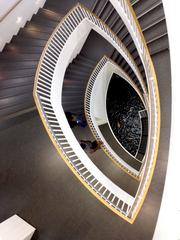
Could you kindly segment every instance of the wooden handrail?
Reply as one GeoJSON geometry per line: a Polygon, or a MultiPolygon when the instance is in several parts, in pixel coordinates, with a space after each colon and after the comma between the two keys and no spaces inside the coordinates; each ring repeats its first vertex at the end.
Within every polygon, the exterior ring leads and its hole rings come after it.
{"type": "MultiPolygon", "coordinates": [[[[102,31],[110,37],[110,30],[94,15],[81,5],[77,4],[61,21],[55,29],[47,43],[39,62],[34,85],[34,98],[43,123],[51,140],[62,158],[71,170],[82,183],[94,196],[115,213],[130,223],[131,223],[131,219],[127,217],[135,199],[130,195],[119,187],[108,178],[89,160],[87,156],[77,145],[77,141],[71,133],[66,124],[68,124],[63,111],[62,106],[57,108],[53,104],[54,102],[52,97],[54,89],[50,87],[48,83],[46,83],[45,79],[52,84],[54,77],[48,70],[51,65],[51,71],[55,71],[54,65],[56,67],[59,58],[64,62],[60,56],[71,33],[66,31],[71,20],[70,30],[72,33],[83,19],[88,19],[88,23],[94,24],[102,31]],[[50,59],[47,59],[49,55],[50,59]]],[[[113,35],[113,41],[122,47],[121,51],[125,51],[118,38],[113,35]]],[[[62,80],[65,73],[63,69],[61,74],[62,80]]],[[[128,54],[124,55],[127,56],[131,58],[128,54]]],[[[57,79],[56,83],[61,80],[57,79]]]]}
{"type": "MultiPolygon", "coordinates": [[[[49,64],[48,56],[50,56],[50,62],[53,62],[51,71],[55,71],[55,67],[65,43],[69,37],[69,33],[64,30],[69,27],[69,21],[72,21],[71,27],[69,28],[75,29],[80,22],[85,18],[96,26],[113,39],[113,45],[117,44],[118,48],[123,54],[124,59],[132,60],[130,64],[135,70],[140,79],[140,83],[145,84],[141,79],[142,77],[130,54],[125,51],[125,47],[109,28],[100,20],[86,8],[79,4],[61,20],[61,22],[54,31],[46,46],[40,59],[36,75],[36,79],[34,87],[34,95],[36,104],[42,120],[49,135],[57,150],[71,170],[91,193],[114,212],[130,223],[133,223],[142,205],[147,193],[152,177],[156,161],[159,142],[160,126],[160,112],[159,95],[156,77],[152,61],[142,35],[141,31],[138,26],[136,17],[132,9],[125,0],[122,0],[122,6],[121,11],[124,9],[122,13],[126,21],[129,20],[128,26],[133,33],[133,37],[137,36],[138,46],[142,58],[145,65],[148,81],[149,91],[145,97],[148,99],[147,104],[149,104],[151,110],[149,114],[150,124],[155,124],[150,126],[148,152],[142,172],[139,188],[134,199],[128,198],[128,204],[124,194],[124,201],[121,208],[118,203],[122,197],[122,192],[112,184],[109,185],[109,178],[104,182],[104,178],[98,169],[94,169],[94,166],[90,165],[88,161],[84,156],[86,160],[78,158],[78,153],[76,156],[76,151],[74,145],[76,146],[76,142],[72,141],[68,135],[70,131],[66,135],[62,132],[66,130],[66,123],[64,118],[62,118],[63,114],[62,109],[58,105],[51,106],[52,94],[52,88],[55,92],[55,88],[47,87],[45,79],[47,79],[49,83],[53,81],[53,76],[47,69],[49,68],[49,64]],[[99,184],[95,181],[99,181],[101,185],[107,185],[102,194],[100,191],[101,187],[96,188],[92,183],[99,184]],[[118,202],[114,203],[108,198],[111,196],[111,192],[116,199],[118,193],[118,202]],[[81,173],[82,169],[89,174],[85,179],[84,177],[85,172],[81,173]],[[73,152],[75,153],[69,157],[68,152],[73,152]],[[107,191],[109,191],[108,196],[104,196],[107,191]],[[129,15],[124,15],[126,11],[129,15]],[[54,113],[54,109],[59,110],[54,113]],[[67,21],[67,27],[64,26],[67,21]],[[63,130],[61,128],[60,124],[62,124],[63,130]],[[125,210],[124,209],[124,204],[126,205],[125,210]],[[39,80],[41,83],[37,84],[39,80]],[[63,135],[63,138],[59,137],[63,135]],[[53,116],[54,120],[51,119],[53,116]],[[71,19],[73,16],[73,21],[71,19]],[[133,24],[129,26],[132,22],[133,24]],[[135,29],[133,29],[135,24],[135,29]],[[89,181],[89,176],[91,180],[89,181]]],[[[65,70],[63,68],[62,77],[63,75],[65,70]]]]}
{"type": "Polygon", "coordinates": [[[129,1],[130,0],[110,0],[110,1],[124,22],[124,23],[129,30],[129,32],[133,40],[138,52],[144,66],[146,75],[148,88],[149,108],[148,114],[149,118],[149,128],[147,148],[145,158],[142,165],[142,180],[140,183],[138,190],[136,194],[136,198],[135,203],[131,209],[128,217],[133,217],[134,220],[139,212],[144,201],[150,185],[154,170],[156,162],[159,144],[160,132],[160,124],[161,118],[160,103],[158,87],[156,75],[152,60],[141,28],[136,15],[129,1]]]}

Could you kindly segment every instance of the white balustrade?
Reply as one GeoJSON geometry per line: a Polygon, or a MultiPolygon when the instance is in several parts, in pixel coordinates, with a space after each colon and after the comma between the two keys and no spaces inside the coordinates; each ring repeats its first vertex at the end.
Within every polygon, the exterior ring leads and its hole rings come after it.
{"type": "MultiPolygon", "coordinates": [[[[83,184],[100,200],[113,211],[131,223],[133,222],[141,205],[143,196],[146,194],[152,174],[155,162],[159,130],[159,104],[158,93],[152,64],[149,56],[142,57],[146,64],[146,71],[148,82],[149,95],[147,94],[142,77],[133,59],[123,44],[107,26],[80,4],[78,4],[68,13],[55,30],[47,44],[40,60],[36,76],[36,80],[34,90],[34,97],[43,122],[49,135],[58,151],[70,168],[83,184]],[[144,96],[150,98],[145,100],[149,105],[149,111],[150,125],[148,146],[147,148],[148,154],[144,162],[140,185],[135,199],[116,185],[101,172],[91,161],[83,151],[72,132],[67,121],[62,107],[61,100],[62,86],[66,69],[69,64],[76,56],[80,51],[89,33],[93,29],[103,37],[122,55],[135,73],[144,91],[144,96]],[[155,135],[155,140],[151,137],[155,135]],[[46,68],[50,65],[50,69],[46,68]],[[150,114],[155,112],[158,114],[150,114]],[[157,128],[152,127],[157,126],[157,128]]],[[[144,46],[140,39],[138,29],[133,29],[136,25],[133,21],[133,26],[128,25],[134,38],[136,38],[138,49],[141,55],[146,53],[146,49],[142,48],[144,46]]],[[[122,5],[118,0],[121,12],[124,11],[124,18],[126,18],[126,23],[130,24],[133,18],[132,14],[126,1],[122,1],[122,5]]]]}
{"type": "Polygon", "coordinates": [[[34,89],[34,93],[36,104],[39,110],[42,119],[52,141],[63,158],[74,173],[91,192],[114,212],[123,217],[130,222],[131,220],[126,217],[128,214],[135,199],[115,184],[100,171],[92,162],[84,152],[80,146],[71,130],[64,113],[61,103],[62,86],[66,69],[69,64],[80,51],[91,29],[95,30],[110,42],[113,42],[114,46],[121,52],[137,73],[141,77],[135,64],[132,64],[133,60],[127,57],[129,55],[127,50],[115,36],[109,30],[105,25],[85,8],[78,4],[70,12],[60,23],[50,38],[41,58],[36,76],[36,81],[34,89]],[[66,30],[71,22],[72,32],[66,30]],[[50,69],[45,67],[50,65],[50,69]],[[119,204],[117,204],[117,200],[119,200],[119,204]],[[121,207],[122,203],[125,207],[121,207]],[[112,196],[113,202],[110,197],[110,196],[112,196]],[[117,40],[115,43],[113,39],[117,40]],[[63,34],[63,40],[61,37],[63,34]],[[51,61],[48,60],[50,57],[51,61]]]}
{"type": "MultiPolygon", "coordinates": [[[[91,75],[87,85],[85,97],[85,112],[88,123],[93,134],[98,141],[102,141],[103,145],[101,146],[107,155],[115,162],[124,170],[129,174],[138,179],[139,179],[140,172],[135,169],[128,164],[127,164],[125,159],[123,159],[119,156],[114,151],[106,141],[99,128],[96,118],[102,119],[104,123],[109,123],[105,106],[106,106],[106,101],[107,89],[113,73],[115,73],[120,76],[130,84],[136,91],[139,95],[142,101],[144,102],[140,92],[138,88],[126,73],[115,63],[110,59],[108,57],[104,56],[99,62],[91,75]]],[[[117,141],[120,146],[126,151],[121,144],[117,141]]],[[[139,160],[133,157],[135,162],[139,160]]],[[[114,136],[115,140],[117,138],[114,136]]]]}
{"type": "Polygon", "coordinates": [[[136,195],[136,200],[134,205],[130,212],[130,216],[136,216],[144,199],[149,187],[152,177],[157,155],[159,141],[160,129],[160,107],[158,87],[155,71],[153,65],[146,43],[139,24],[131,6],[128,1],[122,0],[109,0],[114,7],[122,19],[128,30],[134,42],[140,57],[145,70],[148,88],[148,96],[149,100],[148,113],[149,117],[148,119],[149,123],[148,134],[148,140],[145,158],[144,161],[142,176],[142,180],[140,183],[139,188],[136,195]]]}

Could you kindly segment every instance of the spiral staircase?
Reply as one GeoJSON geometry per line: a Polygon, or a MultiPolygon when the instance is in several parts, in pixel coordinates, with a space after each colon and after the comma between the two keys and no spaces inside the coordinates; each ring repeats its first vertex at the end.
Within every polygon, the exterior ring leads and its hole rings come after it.
{"type": "MultiPolygon", "coordinates": [[[[5,140],[5,151],[10,140],[6,136],[11,130],[18,134],[19,122],[21,122],[23,127],[20,132],[33,124],[34,119],[38,118],[36,114],[37,109],[46,130],[58,153],[70,169],[85,187],[103,204],[111,210],[108,214],[112,214],[110,221],[117,215],[116,221],[122,222],[123,227],[120,239],[141,239],[151,239],[156,222],[160,204],[167,164],[170,122],[170,66],[169,61],[168,38],[162,2],[155,0],[148,1],[142,0],[134,0],[130,2],[123,0],[93,0],[89,1],[83,0],[78,3],[74,0],[70,1],[47,0],[43,8],[39,9],[38,13],[34,15],[3,50],[0,55],[0,106],[1,128],[9,127],[1,132],[5,140]],[[109,82],[113,73],[117,73],[122,77],[136,90],[144,105],[145,110],[139,113],[142,126],[142,135],[138,151],[135,157],[123,149],[111,136],[111,129],[97,124],[94,114],[94,106],[97,93],[96,86],[104,71],[109,82]],[[107,164],[112,164],[112,174],[116,171],[116,178],[121,183],[117,184],[107,175],[98,166],[81,148],[65,116],[66,111],[85,114],[88,125],[86,135],[90,134],[98,141],[102,142],[101,147],[103,151],[98,153],[97,158],[106,159],[107,164]],[[136,229],[140,229],[142,224],[146,225],[137,234],[136,229]]],[[[31,133],[26,132],[32,138],[36,137],[38,126],[34,126],[31,133]]],[[[82,239],[87,234],[86,240],[92,237],[87,230],[90,220],[87,224],[85,234],[75,239],[82,239]]],[[[40,139],[46,137],[42,134],[38,141],[44,142],[40,139]]],[[[21,208],[14,203],[16,207],[18,212],[21,208]]],[[[84,232],[83,227],[79,227],[79,231],[84,232]]],[[[110,235],[108,235],[102,239],[109,239],[110,235]]],[[[70,236],[65,232],[62,236],[70,236]]],[[[25,217],[32,218],[26,213],[25,217]]],[[[31,168],[29,161],[27,168],[31,168]]],[[[63,171],[57,167],[59,173],[63,171]]],[[[14,142],[18,136],[13,137],[14,142]]],[[[97,212],[102,213],[98,207],[97,212]]],[[[40,122],[36,120],[39,127],[40,122]]],[[[87,205],[88,197],[85,201],[87,205]]],[[[37,222],[41,226],[41,221],[37,222]]]]}

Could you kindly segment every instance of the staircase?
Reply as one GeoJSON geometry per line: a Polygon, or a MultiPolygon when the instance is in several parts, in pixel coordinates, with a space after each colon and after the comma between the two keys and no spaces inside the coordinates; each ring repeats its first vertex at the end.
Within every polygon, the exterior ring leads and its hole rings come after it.
{"type": "MultiPolygon", "coordinates": [[[[150,51],[151,55],[156,54],[161,51],[168,49],[167,29],[166,28],[165,20],[162,3],[161,1],[145,1],[139,0],[137,1],[132,1],[132,6],[135,12],[140,24],[142,30],[150,51]]],[[[119,16],[112,6],[109,1],[97,0],[92,9],[94,13],[106,23],[117,35],[125,45],[128,49],[133,57],[138,66],[145,81],[146,81],[145,72],[140,58],[138,54],[137,50],[127,29],[119,16]]],[[[134,81],[141,91],[142,93],[142,90],[134,73],[123,57],[119,54],[117,50],[114,50],[111,56],[112,59],[125,70],[134,81]]]]}
{"type": "MultiPolygon", "coordinates": [[[[40,56],[46,43],[54,29],[62,18],[62,14],[58,12],[56,7],[59,1],[47,1],[44,8],[40,9],[37,14],[32,17],[31,21],[27,22],[24,28],[19,31],[18,35],[13,37],[11,43],[7,44],[0,56],[0,70],[1,74],[0,79],[0,113],[1,119],[6,119],[20,115],[27,111],[31,111],[35,109],[32,93],[34,78],[40,56]]],[[[132,5],[139,21],[152,56],[168,49],[168,42],[166,26],[162,3],[161,1],[146,1],[144,2],[140,1],[132,1],[132,5]]],[[[91,10],[109,26],[118,36],[129,50],[137,64],[145,81],[145,75],[143,66],[139,56],[126,27],[109,1],[98,0],[91,4],[91,10]]],[[[112,53],[111,58],[125,70],[133,80],[142,92],[142,89],[133,71],[121,55],[115,49],[112,53]]],[[[72,78],[71,72],[75,71],[74,78],[79,81],[82,76],[78,77],[78,71],[81,72],[81,69],[74,69],[72,65],[69,70],[68,81],[72,78]]],[[[88,76],[92,69],[90,65],[86,67],[85,72],[89,71],[88,76]]],[[[87,60],[83,62],[91,65],[92,61],[86,58],[87,60]]],[[[81,110],[83,105],[81,102],[81,110]]],[[[64,87],[66,89],[65,84],[64,87]]]]}
{"type": "Polygon", "coordinates": [[[65,111],[70,111],[78,114],[80,113],[84,113],[84,100],[87,84],[94,68],[103,55],[110,55],[113,49],[112,46],[97,33],[95,31],[91,31],[85,43],[80,52],[72,62],[67,68],[65,75],[63,84],[62,97],[62,101],[63,107],[65,111]],[[94,48],[94,42],[96,42],[96,46],[94,48]]]}
{"type": "MultiPolygon", "coordinates": [[[[0,118],[4,120],[21,115],[29,111],[35,110],[34,100],[32,94],[35,75],[40,57],[47,42],[52,33],[66,12],[67,9],[74,4],[73,0],[66,4],[58,1],[47,0],[44,8],[40,9],[37,14],[32,17],[31,21],[26,24],[24,28],[19,31],[18,35],[13,37],[11,43],[7,44],[0,56],[0,118]],[[61,6],[65,6],[64,7],[61,13],[61,6]]],[[[126,219],[127,215],[130,219],[132,215],[128,215],[134,201],[130,198],[128,203],[124,201],[118,196],[116,196],[116,191],[112,192],[89,171],[85,164],[83,165],[78,157],[64,136],[64,134],[57,121],[56,116],[50,105],[50,101],[44,101],[43,103],[47,110],[48,119],[53,123],[52,131],[54,131],[54,135],[58,140],[56,141],[64,151],[68,159],[70,168],[74,168],[77,177],[84,180],[93,194],[99,196],[96,198],[102,199],[103,203],[113,209],[114,212],[120,212],[120,216],[126,219]]],[[[139,21],[149,48],[152,58],[156,58],[156,63],[159,62],[158,56],[167,56],[168,42],[164,13],[163,12],[162,2],[153,0],[147,1],[138,0],[136,1],[130,1],[139,21]]],[[[81,114],[84,110],[84,94],[88,80],[92,72],[98,61],[97,57],[90,57],[82,51],[73,59],[66,70],[63,86],[62,104],[65,111],[70,111],[81,114]]],[[[84,1],[82,3],[86,2],[86,6],[96,15],[112,29],[127,48],[135,61],[146,83],[145,70],[137,50],[126,27],[114,8],[108,0],[84,1]]],[[[130,66],[118,52],[115,48],[111,52],[110,56],[131,78],[139,88],[142,94],[144,94],[143,90],[134,72],[130,66]]],[[[146,144],[146,140],[142,139],[138,154],[139,159],[145,154],[146,144]]],[[[144,130],[143,137],[147,138],[147,119],[142,116],[142,126],[144,130]]],[[[45,81],[48,89],[52,85],[45,75],[41,78],[42,86],[45,81]]],[[[50,58],[48,68],[46,71],[53,76],[53,71],[51,68],[54,60],[50,58]]],[[[162,71],[157,72],[158,81],[162,86],[162,71]]],[[[140,165],[137,161],[135,168],[140,170],[140,165]]],[[[52,49],[55,55],[57,52],[52,49]]],[[[157,63],[154,67],[158,68],[157,63]]],[[[102,56],[102,52],[99,56],[102,56]]]]}
{"type": "Polygon", "coordinates": [[[84,112],[84,97],[87,83],[92,72],[96,64],[96,62],[83,56],[84,55],[79,54],[68,67],[66,72],[63,87],[62,101],[63,107],[65,111],[69,111],[78,114],[80,114],[84,112]]]}
{"type": "Polygon", "coordinates": [[[35,75],[39,60],[39,59],[46,44],[54,29],[62,18],[61,14],[53,12],[50,9],[43,8],[38,11],[38,13],[32,17],[31,21],[26,23],[25,27],[20,30],[17,36],[14,36],[11,43],[7,44],[4,49],[0,56],[0,116],[1,120],[6,119],[20,115],[25,112],[34,110],[35,106],[32,94],[35,75]]]}

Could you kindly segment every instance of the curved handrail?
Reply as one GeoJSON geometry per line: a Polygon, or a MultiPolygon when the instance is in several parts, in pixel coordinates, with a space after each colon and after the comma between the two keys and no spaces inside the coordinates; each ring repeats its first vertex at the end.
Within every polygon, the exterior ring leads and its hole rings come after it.
{"type": "MultiPolygon", "coordinates": [[[[139,113],[139,116],[141,124],[141,137],[137,151],[135,156],[137,157],[139,153],[140,148],[142,143],[144,134],[143,130],[145,130],[143,128],[142,119],[146,117],[148,119],[147,113],[146,109],[142,110],[141,110],[137,113],[139,113]]],[[[141,161],[142,161],[145,155],[145,153],[144,153],[142,158],[141,161]]],[[[147,135],[146,137],[146,142],[147,140],[147,135]]],[[[148,125],[147,128],[148,130],[148,125]]]]}
{"type": "MultiPolygon", "coordinates": [[[[137,67],[127,50],[119,40],[102,21],[81,5],[77,4],[61,21],[56,28],[46,45],[40,60],[36,74],[34,89],[34,98],[42,121],[52,141],[60,155],[72,171],[83,184],[93,195],[114,212],[130,223],[132,222],[132,218],[127,217],[133,205],[135,199],[112,182],[93,164],[81,148],[78,143],[69,126],[61,104],[61,97],[62,85],[66,69],[70,61],[72,61],[72,57],[68,43],[68,39],[74,37],[75,37],[78,42],[76,28],[88,23],[87,28],[96,30],[116,47],[137,73],[140,79],[141,76],[137,67]]],[[[75,50],[74,41],[72,46],[75,50]]]]}
{"type": "MultiPolygon", "coordinates": [[[[92,114],[93,108],[93,95],[95,95],[96,94],[94,88],[95,90],[94,84],[95,86],[96,81],[98,81],[98,75],[105,69],[108,64],[112,64],[116,68],[117,68],[125,80],[129,82],[134,89],[138,92],[138,93],[140,97],[140,93],[138,90],[136,86],[125,72],[112,60],[106,56],[103,56],[94,69],[89,79],[86,89],[84,104],[85,113],[87,121],[93,135],[97,141],[100,141],[104,144],[100,145],[103,150],[112,161],[119,167],[127,173],[133,177],[138,180],[140,180],[140,172],[135,169],[128,164],[125,159],[123,159],[114,152],[104,138],[100,132],[99,127],[98,128],[93,112],[92,114]]],[[[135,162],[136,160],[137,159],[133,157],[135,162]]],[[[110,72],[110,70],[107,71],[110,72]]]]}
{"type": "MultiPolygon", "coordinates": [[[[62,83],[66,68],[73,56],[67,50],[69,36],[75,36],[77,26],[84,21],[88,22],[88,27],[97,31],[115,47],[124,57],[135,72],[142,86],[144,85],[140,72],[131,56],[125,47],[108,27],[87,9],[78,4],[64,17],[54,31],[45,48],[42,55],[38,66],[34,88],[34,96],[37,107],[44,125],[49,135],[57,150],[71,170],[91,193],[114,212],[130,223],[133,223],[138,212],[137,207],[140,208],[142,203],[139,199],[139,192],[147,194],[146,193],[147,178],[143,177],[153,173],[152,168],[150,170],[146,167],[149,163],[149,158],[142,168],[142,178],[138,192],[135,199],[118,187],[105,176],[89,159],[78,144],[67,122],[61,103],[61,99],[62,83]]],[[[149,108],[152,109],[152,103],[149,108]]]]}
{"type": "Polygon", "coordinates": [[[134,205],[129,214],[129,217],[134,216],[136,217],[143,203],[149,188],[156,162],[159,144],[160,132],[160,103],[158,87],[157,80],[154,68],[150,54],[144,37],[140,26],[135,13],[129,1],[123,0],[109,0],[114,7],[122,19],[128,30],[134,42],[140,57],[145,70],[148,88],[149,107],[148,116],[149,114],[149,119],[148,140],[146,153],[144,163],[142,166],[143,171],[142,172],[143,181],[140,183],[138,191],[136,195],[136,200],[134,205]]]}

